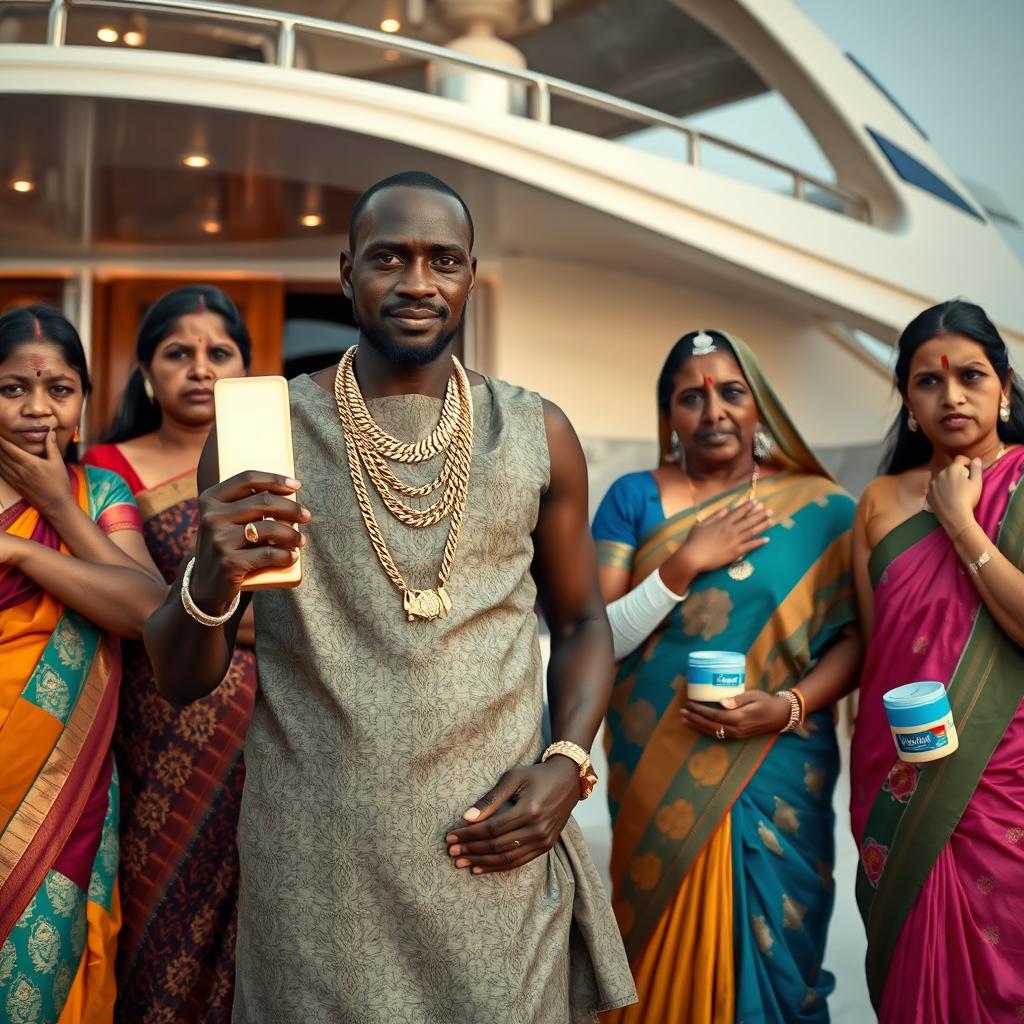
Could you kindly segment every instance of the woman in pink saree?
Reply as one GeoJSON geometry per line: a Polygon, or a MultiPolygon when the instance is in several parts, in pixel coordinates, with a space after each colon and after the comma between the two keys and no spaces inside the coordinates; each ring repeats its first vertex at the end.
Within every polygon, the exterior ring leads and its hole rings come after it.
{"type": "Polygon", "coordinates": [[[1006,346],[980,307],[956,300],[929,309],[913,320],[901,336],[895,380],[904,403],[894,428],[886,473],[866,489],[854,527],[854,570],[867,649],[852,754],[852,828],[860,850],[857,896],[868,934],[867,974],[873,1002],[882,1024],[980,1024],[1024,1020],[1024,715],[1024,488],[1017,488],[1024,465],[1024,394],[1009,364],[1006,346]],[[922,679],[946,682],[960,748],[944,759],[915,765],[897,760],[882,701],[884,691],[922,679]]]}

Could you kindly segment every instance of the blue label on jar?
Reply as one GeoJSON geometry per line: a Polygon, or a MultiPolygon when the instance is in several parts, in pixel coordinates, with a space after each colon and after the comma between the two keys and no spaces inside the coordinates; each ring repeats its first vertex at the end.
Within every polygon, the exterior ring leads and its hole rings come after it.
{"type": "Polygon", "coordinates": [[[718,686],[727,686],[731,687],[745,685],[745,675],[736,673],[722,673],[714,672],[712,675],[712,681],[711,685],[718,686]]]}
{"type": "Polygon", "coordinates": [[[946,725],[941,725],[927,731],[916,733],[895,733],[895,739],[899,750],[904,753],[923,753],[937,750],[948,745],[949,741],[946,725]]]}

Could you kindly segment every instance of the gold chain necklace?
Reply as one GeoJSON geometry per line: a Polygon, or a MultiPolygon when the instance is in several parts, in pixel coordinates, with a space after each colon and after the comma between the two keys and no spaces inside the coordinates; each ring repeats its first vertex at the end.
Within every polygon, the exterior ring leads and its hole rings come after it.
{"type": "MultiPolygon", "coordinates": [[[[727,568],[727,573],[731,579],[740,582],[749,578],[754,572],[754,566],[746,557],[740,556],[727,568]]],[[[743,503],[755,500],[757,484],[759,477],[759,467],[755,464],[752,474],[749,488],[744,498],[743,503]]],[[[699,524],[705,521],[708,513],[700,510],[695,516],[695,522],[699,524]]],[[[696,492],[691,480],[690,485],[694,503],[696,505],[696,492]]]]}
{"type": "Polygon", "coordinates": [[[403,598],[403,608],[409,622],[419,619],[428,621],[447,615],[452,605],[445,587],[452,569],[466,504],[473,445],[473,406],[468,376],[457,358],[452,357],[454,371],[448,383],[440,420],[430,436],[414,443],[402,442],[383,431],[370,415],[353,370],[356,351],[354,346],[341,357],[335,379],[335,395],[344,437],[348,465],[356,498],[368,533],[381,566],[403,598]],[[374,514],[363,477],[364,468],[385,507],[400,523],[415,528],[427,528],[450,516],[449,529],[435,588],[427,590],[411,589],[393,561],[374,514]],[[436,478],[425,485],[413,486],[401,481],[387,463],[418,464],[446,455],[444,466],[436,478]],[[411,507],[403,498],[427,496],[439,491],[440,495],[426,508],[411,507]]]}

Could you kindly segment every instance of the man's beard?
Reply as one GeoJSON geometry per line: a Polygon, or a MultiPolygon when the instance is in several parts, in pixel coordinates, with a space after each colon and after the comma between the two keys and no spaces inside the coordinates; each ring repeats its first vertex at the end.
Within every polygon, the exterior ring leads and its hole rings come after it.
{"type": "Polygon", "coordinates": [[[354,298],[352,304],[353,317],[362,338],[383,356],[389,363],[397,368],[406,369],[427,365],[438,359],[461,329],[466,310],[451,330],[440,335],[427,347],[404,344],[362,322],[359,316],[354,298]]]}

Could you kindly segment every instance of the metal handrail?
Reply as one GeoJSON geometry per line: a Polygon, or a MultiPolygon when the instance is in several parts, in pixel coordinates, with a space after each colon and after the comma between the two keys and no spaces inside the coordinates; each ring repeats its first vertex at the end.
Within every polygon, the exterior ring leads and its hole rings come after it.
{"type": "MultiPolygon", "coordinates": [[[[747,147],[712,134],[696,130],[677,117],[561,79],[530,70],[504,66],[442,47],[373,30],[318,18],[209,0],[28,0],[32,4],[49,5],[47,40],[50,46],[65,46],[69,12],[77,8],[99,8],[118,11],[185,12],[199,17],[266,26],[276,30],[276,62],[279,67],[294,68],[298,31],[303,31],[338,38],[493,75],[525,85],[529,91],[529,116],[541,124],[551,124],[551,97],[556,96],[650,126],[669,128],[683,135],[687,141],[687,163],[699,168],[702,146],[713,145],[789,176],[792,182],[792,196],[806,202],[808,185],[841,201],[845,211],[866,220],[870,218],[867,200],[839,185],[825,181],[747,147]]],[[[25,0],[0,0],[0,7],[12,2],[24,7],[25,0]]]]}

